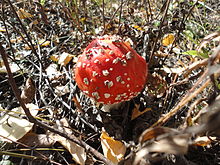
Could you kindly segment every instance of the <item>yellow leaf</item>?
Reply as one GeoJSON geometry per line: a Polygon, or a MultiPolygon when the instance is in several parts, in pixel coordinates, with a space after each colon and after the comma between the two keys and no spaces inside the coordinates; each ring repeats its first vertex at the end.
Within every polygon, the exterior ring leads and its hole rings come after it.
{"type": "Polygon", "coordinates": [[[106,27],[106,29],[108,29],[112,28],[112,25],[111,24],[107,24],[106,27]]]}
{"type": "Polygon", "coordinates": [[[62,53],[59,57],[58,64],[62,65],[63,66],[67,65],[73,57],[74,56],[68,53],[64,53],[66,52],[62,53]]]}
{"type": "Polygon", "coordinates": [[[162,41],[162,45],[165,46],[171,45],[174,41],[175,37],[174,38],[174,34],[168,34],[164,36],[162,41]]]}
{"type": "Polygon", "coordinates": [[[138,30],[140,31],[144,31],[143,30],[140,26],[136,25],[133,26],[133,27],[138,30]]]}
{"type": "Polygon", "coordinates": [[[0,32],[5,32],[6,30],[4,28],[0,27],[0,32]]]}
{"type": "Polygon", "coordinates": [[[59,56],[57,55],[54,55],[50,56],[50,59],[55,62],[58,62],[59,58],[59,56]]]}
{"type": "Polygon", "coordinates": [[[122,160],[126,151],[126,147],[125,146],[122,142],[115,140],[111,137],[109,137],[107,133],[103,131],[100,137],[101,139],[101,143],[102,147],[105,157],[106,157],[115,164],[118,164],[120,160],[122,160]]]}
{"type": "Polygon", "coordinates": [[[139,109],[136,105],[135,108],[133,110],[131,120],[133,120],[146,112],[152,110],[151,108],[146,108],[145,110],[141,111],[139,111],[139,109]]]}
{"type": "MultiPolygon", "coordinates": [[[[42,39],[38,41],[38,45],[40,45],[42,47],[48,46],[50,43],[50,41],[47,41],[43,39],[42,39]]],[[[31,50],[31,49],[26,43],[25,45],[25,49],[27,50],[31,50]]],[[[33,47],[37,48],[37,44],[36,46],[33,47]]]]}
{"type": "Polygon", "coordinates": [[[83,16],[80,20],[81,22],[85,22],[86,20],[85,16],[84,18],[83,16]]]}
{"type": "Polygon", "coordinates": [[[18,15],[20,19],[23,19],[32,17],[34,16],[29,13],[25,11],[23,10],[25,9],[19,9],[17,12],[18,15]]]}
{"type": "Polygon", "coordinates": [[[34,20],[32,23],[35,25],[37,25],[39,23],[38,20],[34,20]]]}
{"type": "Polygon", "coordinates": [[[50,43],[50,41],[46,41],[43,39],[41,40],[39,40],[38,44],[43,47],[48,46],[50,43]]]}

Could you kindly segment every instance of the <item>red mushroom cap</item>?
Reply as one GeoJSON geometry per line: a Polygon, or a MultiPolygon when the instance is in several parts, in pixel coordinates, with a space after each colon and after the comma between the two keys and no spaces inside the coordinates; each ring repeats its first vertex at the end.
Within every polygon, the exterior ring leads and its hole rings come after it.
{"type": "Polygon", "coordinates": [[[75,72],[75,79],[78,86],[82,91],[90,97],[94,98],[98,102],[106,104],[112,104],[117,103],[128,100],[138,95],[143,88],[145,84],[147,76],[147,64],[145,60],[139,55],[126,43],[122,41],[120,37],[116,36],[106,36],[102,37],[99,37],[93,41],[88,45],[79,59],[76,65],[75,72]]]}

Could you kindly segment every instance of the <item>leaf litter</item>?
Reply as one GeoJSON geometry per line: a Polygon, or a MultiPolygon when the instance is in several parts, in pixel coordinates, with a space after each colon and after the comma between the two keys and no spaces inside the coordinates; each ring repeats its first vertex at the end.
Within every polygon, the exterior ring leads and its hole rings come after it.
{"type": "MultiPolygon", "coordinates": [[[[190,1],[182,2],[175,1],[169,4],[169,10],[165,9],[169,3],[159,2],[149,2],[145,4],[141,2],[117,2],[113,3],[107,2],[93,2],[45,1],[29,3],[25,2],[18,3],[11,1],[19,18],[14,18],[9,13],[14,13],[8,2],[3,3],[5,16],[3,14],[0,23],[1,35],[6,39],[1,39],[10,57],[10,66],[13,70],[13,65],[20,66],[12,71],[19,88],[27,82],[21,93],[24,102],[31,102],[38,107],[38,119],[81,139],[101,153],[107,158],[116,164],[172,164],[173,162],[187,164],[217,164],[219,159],[218,149],[219,125],[219,61],[220,57],[218,23],[213,13],[219,12],[216,3],[209,1],[191,3],[190,1]],[[74,80],[74,67],[78,57],[93,37],[104,34],[120,34],[139,54],[143,55],[150,64],[150,80],[139,96],[123,104],[118,110],[114,109],[110,112],[101,112],[102,106],[82,94],[78,89],[74,80]],[[106,131],[106,136],[102,133],[103,127],[106,131]],[[123,148],[119,153],[119,144],[123,148]],[[203,26],[205,22],[211,26],[203,26]],[[22,25],[18,22],[20,17],[22,25]]],[[[1,137],[7,136],[11,144],[9,148],[3,146],[4,150],[18,148],[12,144],[21,143],[35,147],[63,148],[64,151],[53,152],[49,150],[45,152],[57,163],[66,164],[76,163],[83,164],[103,164],[99,159],[82,147],[58,135],[44,129],[27,121],[24,115],[19,116],[18,120],[10,116],[19,105],[14,96],[7,81],[7,76],[5,70],[0,75],[0,105],[5,111],[1,112],[1,118],[8,117],[2,121],[2,126],[5,126],[4,131],[13,133],[13,138],[1,133],[1,137]],[[16,130],[22,130],[17,137],[16,130]],[[20,124],[13,125],[13,120],[20,124]]],[[[13,162],[22,161],[12,156],[7,159],[13,162]]],[[[42,162],[34,161],[38,164],[45,164],[48,160],[42,162]]],[[[26,163],[31,161],[25,158],[26,163]]]]}

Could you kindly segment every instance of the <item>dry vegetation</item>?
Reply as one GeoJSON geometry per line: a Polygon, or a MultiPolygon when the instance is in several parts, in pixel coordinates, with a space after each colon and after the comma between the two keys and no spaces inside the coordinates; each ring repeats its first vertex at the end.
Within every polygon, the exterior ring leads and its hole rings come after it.
{"type": "MultiPolygon", "coordinates": [[[[173,164],[194,165],[198,164],[211,165],[220,163],[219,137],[220,133],[220,44],[220,2],[216,0],[134,0],[123,0],[119,1],[99,0],[82,1],[74,0],[42,0],[36,1],[2,0],[0,7],[0,94],[0,115],[1,119],[0,144],[1,164],[73,164],[77,163],[72,159],[76,144],[80,145],[78,153],[86,154],[86,158],[82,158],[81,162],[88,164],[112,164],[109,160],[104,157],[100,139],[105,140],[102,131],[106,130],[111,144],[115,142],[112,138],[127,148],[119,164],[154,165],[161,164],[168,165],[173,164]],[[102,105],[98,105],[79,90],[74,80],[74,67],[78,57],[93,38],[104,34],[119,35],[125,40],[129,41],[134,49],[145,58],[149,65],[149,74],[146,86],[139,96],[127,102],[118,109],[113,109],[109,114],[101,111],[102,105]],[[35,125],[22,125],[25,131],[27,126],[29,130],[25,132],[23,138],[7,139],[2,132],[3,126],[15,127],[3,119],[15,108],[21,106],[25,111],[26,115],[20,115],[20,122],[27,118],[35,125]],[[28,109],[24,103],[33,103],[37,108],[37,115],[31,116],[28,109]],[[69,140],[70,148],[63,142],[69,140]],[[84,153],[83,148],[87,151],[84,153]]],[[[109,147],[108,151],[119,150],[113,145],[109,147]]]]}

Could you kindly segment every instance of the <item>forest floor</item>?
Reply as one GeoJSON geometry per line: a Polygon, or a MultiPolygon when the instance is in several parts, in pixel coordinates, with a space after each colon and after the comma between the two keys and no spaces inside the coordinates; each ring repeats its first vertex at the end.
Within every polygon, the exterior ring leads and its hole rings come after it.
{"type": "MultiPolygon", "coordinates": [[[[30,164],[34,165],[57,164],[116,164],[157,165],[161,164],[168,165],[209,165],[220,164],[220,148],[219,144],[220,130],[220,9],[220,2],[216,0],[190,0],[182,1],[148,0],[132,1],[128,0],[114,1],[94,0],[88,1],[48,0],[30,1],[2,0],[0,12],[0,140],[0,165],[21,164],[30,164]],[[95,38],[104,35],[117,35],[130,44],[133,49],[148,62],[148,74],[146,86],[138,96],[126,102],[120,107],[107,112],[101,110],[103,105],[96,103],[80,91],[74,79],[74,69],[79,56],[90,42],[95,38]],[[29,110],[32,115],[28,114],[29,110]]],[[[137,72],[140,72],[137,65],[137,72]]]]}

